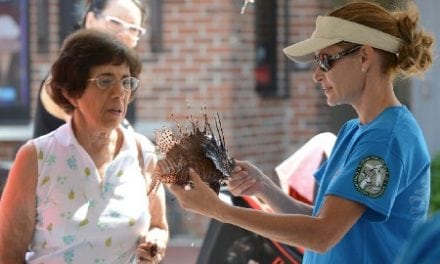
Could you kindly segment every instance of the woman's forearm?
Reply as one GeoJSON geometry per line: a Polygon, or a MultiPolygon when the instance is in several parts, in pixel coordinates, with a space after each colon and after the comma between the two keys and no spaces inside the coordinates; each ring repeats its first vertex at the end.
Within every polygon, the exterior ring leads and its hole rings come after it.
{"type": "Polygon", "coordinates": [[[271,181],[264,183],[261,192],[258,193],[257,197],[264,201],[267,205],[268,204],[273,211],[279,213],[290,213],[306,215],[311,215],[313,207],[310,205],[292,198],[283,192],[281,188],[271,181]]]}

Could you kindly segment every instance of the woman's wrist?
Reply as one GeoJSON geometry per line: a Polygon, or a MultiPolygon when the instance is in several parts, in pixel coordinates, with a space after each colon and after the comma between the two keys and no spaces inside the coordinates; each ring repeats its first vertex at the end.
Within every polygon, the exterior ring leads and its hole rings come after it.
{"type": "Polygon", "coordinates": [[[270,178],[265,175],[264,176],[260,183],[260,188],[257,189],[256,196],[261,199],[264,200],[265,200],[271,197],[274,192],[279,188],[270,178]]]}
{"type": "Polygon", "coordinates": [[[161,243],[166,245],[168,241],[169,235],[169,234],[168,230],[157,227],[154,227],[147,231],[146,240],[149,241],[157,241],[161,243]]]}

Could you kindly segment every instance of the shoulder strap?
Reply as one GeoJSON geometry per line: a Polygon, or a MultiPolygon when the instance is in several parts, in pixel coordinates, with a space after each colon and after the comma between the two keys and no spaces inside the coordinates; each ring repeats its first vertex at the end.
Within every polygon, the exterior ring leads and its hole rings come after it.
{"type": "Polygon", "coordinates": [[[141,145],[140,140],[139,140],[137,135],[135,135],[135,137],[138,153],[138,159],[139,165],[141,169],[143,175],[145,176],[144,170],[144,166],[145,166],[142,152],[142,148],[141,145]]]}
{"type": "MultiPolygon", "coordinates": [[[[141,172],[147,184],[147,192],[148,194],[148,189],[149,181],[145,170],[150,168],[145,168],[145,165],[142,151],[142,147],[140,141],[140,140],[137,134],[135,134],[135,139],[137,147],[138,153],[138,159],[139,165],[141,169],[141,172]]],[[[149,197],[150,201],[154,195],[150,195],[149,197]]]]}

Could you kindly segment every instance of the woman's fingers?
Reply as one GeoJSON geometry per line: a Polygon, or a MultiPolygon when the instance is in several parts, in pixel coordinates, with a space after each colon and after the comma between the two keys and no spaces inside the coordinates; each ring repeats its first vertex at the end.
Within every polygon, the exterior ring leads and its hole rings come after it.
{"type": "Polygon", "coordinates": [[[235,195],[244,195],[247,193],[248,189],[252,188],[255,184],[256,180],[248,176],[245,176],[238,179],[233,179],[229,180],[226,182],[230,191],[235,195]]]}
{"type": "Polygon", "coordinates": [[[161,246],[154,242],[146,242],[139,245],[137,253],[137,257],[138,263],[159,263],[162,259],[164,255],[165,251],[165,248],[161,246]]]}

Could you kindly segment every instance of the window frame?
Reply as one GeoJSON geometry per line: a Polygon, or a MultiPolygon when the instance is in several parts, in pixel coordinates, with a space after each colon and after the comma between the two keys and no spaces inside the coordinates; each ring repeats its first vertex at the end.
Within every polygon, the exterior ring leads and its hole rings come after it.
{"type": "MultiPolygon", "coordinates": [[[[7,77],[0,81],[6,84],[0,84],[0,125],[17,125],[28,124],[30,120],[30,106],[31,102],[30,72],[29,23],[29,0],[24,0],[14,1],[12,0],[0,2],[0,15],[13,17],[19,29],[19,36],[15,39],[19,39],[19,46],[18,51],[11,51],[10,64],[5,75],[7,77]]],[[[10,47],[9,45],[4,45],[10,47]]]]}

